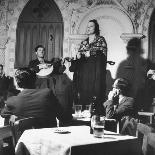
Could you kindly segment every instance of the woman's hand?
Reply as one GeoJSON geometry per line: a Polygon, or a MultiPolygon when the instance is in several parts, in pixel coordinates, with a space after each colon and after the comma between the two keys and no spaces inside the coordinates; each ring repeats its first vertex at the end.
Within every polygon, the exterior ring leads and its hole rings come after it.
{"type": "Polygon", "coordinates": [[[80,59],[81,57],[81,53],[79,51],[76,56],[77,59],[80,59]]]}
{"type": "Polygon", "coordinates": [[[84,57],[90,57],[90,51],[86,51],[84,55],[86,56],[84,57]]]}

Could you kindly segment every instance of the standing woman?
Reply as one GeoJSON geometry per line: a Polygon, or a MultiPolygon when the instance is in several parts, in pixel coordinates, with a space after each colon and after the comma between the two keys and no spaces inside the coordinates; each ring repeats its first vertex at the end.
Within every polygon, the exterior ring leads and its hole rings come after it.
{"type": "Polygon", "coordinates": [[[93,96],[97,97],[96,103],[97,102],[99,106],[105,100],[106,84],[106,71],[107,51],[107,44],[104,37],[100,35],[99,25],[97,21],[98,20],[93,19],[88,22],[87,29],[87,33],[88,37],[83,41],[81,43],[76,57],[77,59],[72,61],[70,69],[71,72],[74,72],[73,80],[74,86],[74,97],[75,105],[79,100],[79,104],[86,105],[91,103],[93,96]]]}

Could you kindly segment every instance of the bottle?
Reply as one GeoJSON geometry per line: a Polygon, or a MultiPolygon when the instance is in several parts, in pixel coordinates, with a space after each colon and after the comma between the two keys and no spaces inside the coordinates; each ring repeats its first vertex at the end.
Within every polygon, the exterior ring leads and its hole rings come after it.
{"type": "Polygon", "coordinates": [[[96,96],[93,96],[92,101],[90,105],[90,134],[93,134],[92,121],[93,116],[97,114],[96,100],[96,96]]]}

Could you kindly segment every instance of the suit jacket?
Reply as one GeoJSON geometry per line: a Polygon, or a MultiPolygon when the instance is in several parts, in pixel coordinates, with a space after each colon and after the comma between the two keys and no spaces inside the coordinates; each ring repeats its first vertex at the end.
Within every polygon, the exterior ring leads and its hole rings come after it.
{"type": "Polygon", "coordinates": [[[61,106],[56,98],[51,91],[47,88],[45,89],[26,89],[24,90],[16,96],[11,97],[7,99],[6,104],[6,105],[2,111],[2,117],[6,117],[4,116],[8,114],[12,115],[11,114],[18,116],[19,120],[20,118],[29,117],[33,117],[38,118],[40,126],[41,127],[49,127],[56,126],[56,117],[63,121],[63,111],[61,106]]]}
{"type": "Polygon", "coordinates": [[[134,106],[134,99],[130,97],[124,97],[120,103],[116,105],[116,108],[114,108],[115,103],[113,103],[115,102],[111,100],[107,100],[104,104],[104,106],[106,113],[106,117],[108,118],[112,118],[118,120],[119,120],[124,116],[131,116],[135,115],[134,106]]]}
{"type": "MultiPolygon", "coordinates": [[[[37,59],[30,61],[29,66],[27,66],[36,72],[36,73],[39,72],[39,66],[38,66],[40,63],[41,62],[37,59]]],[[[49,61],[45,60],[45,63],[51,63],[49,61]]]]}
{"type": "Polygon", "coordinates": [[[114,105],[114,101],[108,100],[104,103],[104,106],[106,110],[106,117],[108,118],[112,118],[117,120],[118,122],[119,120],[119,129],[121,134],[127,135],[136,136],[137,121],[139,120],[135,119],[136,115],[135,109],[134,106],[134,99],[130,97],[124,97],[119,104],[116,105],[116,108],[114,108],[114,106],[116,103],[114,105]]]}

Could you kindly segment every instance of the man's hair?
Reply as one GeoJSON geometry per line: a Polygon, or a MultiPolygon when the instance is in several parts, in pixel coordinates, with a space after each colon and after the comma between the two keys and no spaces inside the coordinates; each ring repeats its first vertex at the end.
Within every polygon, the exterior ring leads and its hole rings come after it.
{"type": "Polygon", "coordinates": [[[35,88],[36,76],[35,72],[30,69],[25,67],[26,68],[20,68],[16,70],[15,75],[15,79],[17,83],[20,88],[25,88],[30,89],[35,88]]]}
{"type": "Polygon", "coordinates": [[[126,95],[129,93],[129,89],[130,85],[128,80],[124,78],[118,78],[116,79],[116,83],[115,87],[119,89],[120,89],[121,93],[121,94],[126,95]]]}
{"type": "Polygon", "coordinates": [[[141,40],[138,38],[133,38],[129,40],[127,45],[126,48],[129,49],[140,49],[141,47],[141,40]]]}
{"type": "Polygon", "coordinates": [[[1,64],[0,65],[0,66],[3,70],[3,65],[1,64]]]}
{"type": "Polygon", "coordinates": [[[100,31],[98,21],[95,19],[91,19],[93,20],[89,20],[89,22],[93,22],[95,25],[95,33],[96,35],[100,35],[100,31]]]}
{"type": "Polygon", "coordinates": [[[43,45],[39,45],[35,47],[35,52],[37,52],[38,48],[43,48],[44,52],[45,51],[45,47],[43,45]]]}

